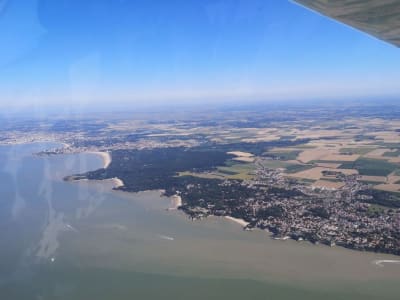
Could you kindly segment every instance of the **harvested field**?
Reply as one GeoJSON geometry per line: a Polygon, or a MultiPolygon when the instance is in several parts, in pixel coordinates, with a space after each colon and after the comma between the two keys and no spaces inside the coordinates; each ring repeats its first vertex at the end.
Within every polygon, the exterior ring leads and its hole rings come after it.
{"type": "Polygon", "coordinates": [[[312,149],[306,150],[300,153],[297,158],[300,161],[304,163],[307,163],[314,160],[321,160],[323,157],[329,155],[327,154],[332,154],[334,153],[331,149],[315,148],[317,149],[312,149]]]}
{"type": "Polygon", "coordinates": [[[400,181],[400,176],[396,175],[389,175],[388,178],[388,183],[393,184],[391,183],[396,183],[400,181]]]}
{"type": "Polygon", "coordinates": [[[400,163],[400,157],[393,157],[395,158],[390,158],[388,161],[392,163],[400,163]]]}
{"type": "Polygon", "coordinates": [[[392,192],[400,192],[400,184],[382,184],[374,186],[374,189],[385,191],[392,192]]]}
{"type": "Polygon", "coordinates": [[[230,151],[232,152],[227,152],[227,154],[235,155],[236,156],[233,160],[241,162],[245,162],[249,163],[254,162],[255,159],[253,154],[247,152],[237,151],[230,151]]]}
{"type": "Polygon", "coordinates": [[[339,161],[348,162],[352,162],[357,160],[360,156],[359,154],[349,154],[351,155],[338,153],[338,152],[337,148],[317,148],[315,149],[305,150],[298,155],[297,159],[302,162],[305,163],[312,161],[320,160],[329,162],[330,161],[335,162],[339,161]]]}
{"type": "MultiPolygon", "coordinates": [[[[288,175],[290,177],[301,178],[305,179],[318,180],[323,177],[322,171],[332,171],[332,169],[320,167],[314,167],[314,168],[307,170],[288,175]]],[[[358,170],[346,169],[335,169],[335,171],[340,172],[346,175],[351,175],[358,174],[358,170]]]]}
{"type": "Polygon", "coordinates": [[[326,168],[335,169],[339,168],[341,164],[339,163],[333,163],[325,162],[321,162],[316,164],[317,166],[326,168]]]}
{"type": "Polygon", "coordinates": [[[345,185],[346,184],[342,182],[338,182],[323,180],[318,180],[311,185],[316,188],[334,189],[339,189],[345,185]]]}
{"type": "Polygon", "coordinates": [[[236,155],[234,156],[241,157],[253,157],[254,155],[250,153],[246,152],[238,151],[230,151],[232,152],[227,152],[227,154],[236,155]]]}
{"type": "Polygon", "coordinates": [[[387,182],[387,178],[383,176],[370,176],[362,175],[360,179],[360,180],[370,182],[384,183],[387,182]]]}
{"type": "Polygon", "coordinates": [[[366,158],[379,159],[385,160],[389,160],[397,157],[389,156],[385,155],[385,153],[391,153],[394,151],[386,148],[381,148],[370,152],[363,156],[366,158]]]}
{"type": "Polygon", "coordinates": [[[240,140],[243,142],[253,143],[260,142],[265,142],[279,140],[280,138],[280,136],[269,135],[269,136],[253,138],[244,138],[240,140]]]}
{"type": "Polygon", "coordinates": [[[329,154],[327,155],[322,157],[322,160],[329,161],[337,161],[352,162],[357,160],[360,156],[360,155],[355,154],[351,155],[341,154],[329,154]]]}
{"type": "Polygon", "coordinates": [[[289,152],[298,150],[301,151],[304,149],[299,149],[297,145],[296,147],[275,147],[269,150],[271,151],[268,152],[289,152]]]}
{"type": "Polygon", "coordinates": [[[255,158],[253,157],[235,157],[237,158],[233,158],[232,160],[242,162],[247,162],[249,163],[254,162],[255,158]]]}

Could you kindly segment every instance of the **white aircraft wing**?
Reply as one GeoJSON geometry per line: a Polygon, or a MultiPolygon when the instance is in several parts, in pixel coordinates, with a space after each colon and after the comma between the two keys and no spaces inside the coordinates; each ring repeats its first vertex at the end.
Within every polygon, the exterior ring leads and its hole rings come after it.
{"type": "Polygon", "coordinates": [[[365,32],[380,39],[390,43],[400,48],[400,0],[293,0],[302,5],[341,22],[365,32]]]}

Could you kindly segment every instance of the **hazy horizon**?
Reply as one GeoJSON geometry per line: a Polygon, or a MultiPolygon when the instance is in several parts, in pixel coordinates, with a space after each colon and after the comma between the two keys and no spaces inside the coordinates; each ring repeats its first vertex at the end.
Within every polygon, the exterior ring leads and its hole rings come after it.
{"type": "Polygon", "coordinates": [[[190,114],[194,113],[234,111],[259,110],[272,111],[286,109],[302,109],[317,108],[336,107],[337,109],[354,106],[361,107],[376,106],[376,107],[389,109],[394,106],[400,105],[398,97],[356,97],[354,98],[328,99],[319,99],[279,100],[272,100],[266,101],[261,99],[257,100],[229,101],[214,102],[205,100],[184,102],[164,103],[97,103],[93,106],[92,103],[83,103],[79,105],[70,104],[42,105],[34,105],[10,109],[0,112],[0,118],[8,119],[12,120],[19,117],[27,119],[45,119],[51,117],[62,118],[66,117],[77,118],[85,118],[95,114],[97,117],[114,115],[122,117],[127,114],[145,114],[171,113],[190,114]]]}

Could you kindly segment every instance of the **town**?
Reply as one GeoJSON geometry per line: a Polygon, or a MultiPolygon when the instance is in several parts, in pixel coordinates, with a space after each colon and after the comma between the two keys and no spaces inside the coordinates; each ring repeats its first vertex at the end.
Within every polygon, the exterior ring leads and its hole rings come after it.
{"type": "MultiPolygon", "coordinates": [[[[199,199],[197,206],[185,205],[181,208],[190,214],[192,218],[201,218],[209,215],[226,216],[233,216],[245,220],[248,224],[244,229],[249,230],[256,228],[264,229],[272,232],[275,239],[294,239],[298,241],[306,240],[315,243],[321,243],[332,246],[336,245],[358,250],[375,251],[400,255],[400,241],[399,237],[400,209],[388,209],[379,213],[373,211],[374,204],[368,203],[374,198],[362,193],[371,189],[368,185],[360,182],[357,175],[337,175],[346,183],[341,189],[315,188],[286,178],[281,170],[268,169],[259,164],[255,179],[241,182],[224,181],[221,185],[232,189],[239,184],[252,192],[252,197],[234,198],[226,198],[218,202],[218,208],[213,200],[199,199]]],[[[184,198],[191,194],[195,186],[189,186],[187,190],[181,192],[184,198]]]]}
{"type": "Polygon", "coordinates": [[[398,106],[387,108],[373,105],[354,107],[350,110],[332,107],[283,107],[252,109],[223,112],[217,110],[193,112],[178,117],[174,112],[155,114],[120,114],[104,117],[60,119],[54,118],[15,122],[3,121],[0,144],[13,144],[39,142],[52,142],[48,149],[35,154],[44,156],[86,152],[106,152],[112,158],[109,167],[81,174],[70,174],[69,179],[99,179],[118,178],[122,183],[117,189],[130,192],[158,189],[164,190],[166,196],[179,195],[182,200],[181,210],[193,219],[203,218],[211,215],[231,217],[243,220],[246,230],[259,229],[270,231],[274,239],[291,239],[361,250],[389,253],[400,255],[400,123],[398,106]]]}

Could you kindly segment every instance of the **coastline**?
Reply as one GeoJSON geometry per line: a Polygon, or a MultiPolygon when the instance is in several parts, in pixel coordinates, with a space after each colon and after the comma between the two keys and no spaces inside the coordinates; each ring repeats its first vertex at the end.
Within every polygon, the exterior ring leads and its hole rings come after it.
{"type": "Polygon", "coordinates": [[[384,264],[400,264],[400,260],[391,260],[385,259],[381,259],[379,260],[374,260],[373,263],[378,266],[383,267],[384,267],[384,264]]]}
{"type": "Polygon", "coordinates": [[[171,203],[171,207],[167,209],[170,210],[175,210],[179,209],[180,206],[182,206],[182,200],[181,196],[177,195],[174,195],[170,197],[171,203]]]}
{"type": "Polygon", "coordinates": [[[113,184],[113,189],[114,189],[124,186],[124,182],[120,179],[117,177],[109,179],[113,184]]]}
{"type": "MultiPolygon", "coordinates": [[[[96,155],[101,157],[103,161],[103,169],[107,168],[110,164],[112,160],[111,155],[109,152],[95,151],[86,151],[83,153],[87,153],[96,155]]],[[[124,182],[119,178],[115,177],[113,178],[101,180],[99,181],[108,181],[112,183],[113,187],[111,188],[116,189],[117,189],[124,186],[124,182]]],[[[80,179],[72,178],[75,176],[68,176],[65,178],[69,178],[75,181],[89,181],[89,179],[85,178],[80,179]]]]}
{"type": "Polygon", "coordinates": [[[66,149],[71,148],[71,145],[67,143],[63,142],[61,142],[61,144],[65,150],[66,149]]]}
{"type": "MultiPolygon", "coordinates": [[[[170,201],[170,207],[166,208],[164,206],[163,210],[177,211],[182,204],[182,200],[181,196],[177,195],[173,195],[169,197],[170,201]]],[[[251,230],[254,228],[245,228],[249,223],[242,219],[229,216],[223,216],[224,219],[235,223],[241,226],[243,230],[251,230]]],[[[109,182],[113,183],[113,189],[117,189],[117,191],[119,187],[125,186],[124,185],[123,181],[117,177],[106,179],[104,180],[109,182]]],[[[384,267],[385,264],[399,264],[399,261],[393,260],[376,260],[372,263],[380,267],[384,267]]],[[[297,241],[288,236],[280,237],[275,237],[271,235],[271,238],[277,240],[290,240],[297,241]]],[[[104,154],[108,156],[110,153],[100,152],[88,152],[104,157],[104,154]]],[[[161,189],[159,190],[149,190],[152,191],[159,191],[161,196],[166,191],[161,189]]],[[[82,179],[77,181],[86,181],[89,179],[82,179]]],[[[269,233],[267,235],[272,234],[269,230],[265,230],[269,233]]],[[[123,189],[121,192],[125,192],[123,189]]],[[[142,191],[145,192],[147,191],[142,191]]]]}
{"type": "Polygon", "coordinates": [[[224,216],[225,219],[229,220],[238,224],[242,226],[242,227],[246,227],[249,223],[245,221],[242,219],[236,218],[229,216],[224,216]]]}
{"type": "Polygon", "coordinates": [[[104,169],[108,167],[110,164],[112,160],[111,155],[109,152],[93,151],[89,151],[85,153],[88,153],[97,155],[101,157],[103,161],[103,167],[104,169]]]}

